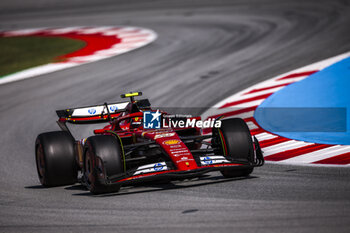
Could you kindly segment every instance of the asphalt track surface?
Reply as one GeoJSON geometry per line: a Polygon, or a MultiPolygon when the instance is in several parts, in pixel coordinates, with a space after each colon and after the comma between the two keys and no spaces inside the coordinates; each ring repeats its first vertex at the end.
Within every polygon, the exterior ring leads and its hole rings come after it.
{"type": "Polygon", "coordinates": [[[136,232],[140,231],[160,232],[350,232],[350,185],[348,168],[306,167],[267,165],[257,169],[249,179],[223,179],[219,173],[212,173],[198,180],[178,182],[168,185],[149,185],[124,188],[120,193],[103,196],[92,196],[78,185],[45,189],[39,185],[34,162],[34,139],[39,132],[58,130],[54,109],[100,103],[117,100],[120,93],[131,90],[142,90],[155,106],[190,107],[207,107],[232,94],[255,83],[294,69],[350,50],[350,1],[282,1],[278,0],[234,1],[146,1],[50,1],[38,0],[22,1],[14,0],[0,2],[0,29],[5,30],[40,27],[127,25],[150,28],[158,33],[159,38],[151,45],[114,58],[0,86],[0,156],[0,232],[136,232]]]}

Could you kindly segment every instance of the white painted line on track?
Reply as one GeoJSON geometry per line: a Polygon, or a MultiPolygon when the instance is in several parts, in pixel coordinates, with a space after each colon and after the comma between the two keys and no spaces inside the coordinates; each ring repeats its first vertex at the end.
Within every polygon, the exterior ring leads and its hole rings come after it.
{"type": "Polygon", "coordinates": [[[257,134],[254,136],[260,141],[272,139],[278,137],[275,135],[264,132],[263,133],[257,134]]]}
{"type": "Polygon", "coordinates": [[[350,146],[345,146],[338,145],[327,148],[308,153],[298,156],[288,159],[278,162],[281,163],[295,163],[293,164],[302,163],[312,163],[321,160],[336,156],[343,153],[350,152],[350,146]]]}
{"type": "Polygon", "coordinates": [[[264,152],[264,156],[272,155],[278,153],[285,151],[294,149],[299,148],[301,148],[305,146],[315,144],[313,143],[309,143],[300,141],[290,140],[292,141],[288,141],[280,143],[267,147],[262,148],[262,149],[264,152]]]}

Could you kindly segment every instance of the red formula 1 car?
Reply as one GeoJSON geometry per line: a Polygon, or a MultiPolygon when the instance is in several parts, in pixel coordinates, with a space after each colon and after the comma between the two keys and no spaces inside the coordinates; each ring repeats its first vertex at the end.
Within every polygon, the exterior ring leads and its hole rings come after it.
{"type": "MultiPolygon", "coordinates": [[[[134,97],[142,94],[141,92],[122,94],[122,98],[130,97],[130,101],[124,102],[61,110],[56,111],[59,118],[57,122],[62,131],[49,132],[40,134],[35,142],[37,171],[41,184],[45,186],[55,186],[73,184],[79,180],[94,194],[119,191],[120,186],[153,180],[163,180],[167,181],[198,177],[205,173],[213,171],[219,171],[227,178],[243,176],[247,176],[252,172],[254,167],[263,165],[264,161],[260,147],[256,138],[251,136],[250,132],[245,122],[240,118],[221,119],[219,128],[213,127],[211,135],[202,135],[201,130],[194,122],[199,121],[201,117],[187,118],[188,124],[174,124],[175,121],[185,120],[176,117],[171,119],[166,112],[152,111],[148,99],[135,100],[134,97]],[[75,140],[66,123],[83,124],[99,123],[101,122],[110,122],[105,128],[93,130],[95,135],[81,140],[75,140]],[[172,121],[175,127],[152,125],[159,116],[166,122],[172,121]],[[151,114],[152,119],[148,119],[148,126],[154,127],[149,129],[145,123],[145,113],[151,114]]],[[[220,120],[216,118],[215,123],[220,120]]]]}

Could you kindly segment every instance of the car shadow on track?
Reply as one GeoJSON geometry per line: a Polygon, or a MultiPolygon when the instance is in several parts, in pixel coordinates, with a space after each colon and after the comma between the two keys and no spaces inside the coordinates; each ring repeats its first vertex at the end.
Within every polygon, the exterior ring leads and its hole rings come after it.
{"type": "MultiPolygon", "coordinates": [[[[243,177],[232,178],[228,179],[221,176],[216,176],[204,175],[198,178],[190,180],[178,181],[173,181],[168,183],[154,182],[156,181],[139,184],[122,187],[119,192],[115,193],[111,193],[95,195],[90,193],[91,192],[86,191],[82,193],[75,193],[71,195],[75,196],[79,196],[100,197],[104,197],[126,195],[153,192],[169,190],[174,189],[180,189],[196,187],[207,185],[244,180],[259,178],[255,176],[243,177]]],[[[75,185],[64,188],[70,190],[86,190],[84,186],[80,185],[75,185]]]]}
{"type": "Polygon", "coordinates": [[[48,189],[48,187],[45,187],[41,185],[34,185],[30,186],[26,186],[23,188],[28,189],[48,189]]]}

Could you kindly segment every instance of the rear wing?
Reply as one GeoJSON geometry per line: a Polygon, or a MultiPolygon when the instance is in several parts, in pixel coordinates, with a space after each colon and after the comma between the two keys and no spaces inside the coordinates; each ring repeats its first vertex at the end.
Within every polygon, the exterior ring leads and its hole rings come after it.
{"type": "Polygon", "coordinates": [[[75,124],[86,124],[106,122],[110,121],[119,116],[123,112],[125,111],[127,106],[130,102],[121,102],[108,104],[107,103],[100,105],[90,106],[60,110],[55,110],[59,118],[59,122],[67,122],[75,124]]]}

